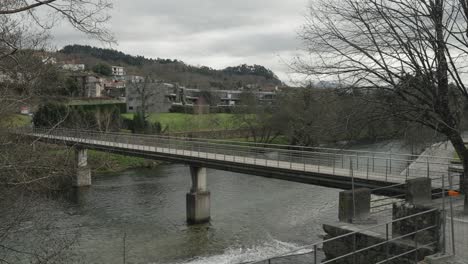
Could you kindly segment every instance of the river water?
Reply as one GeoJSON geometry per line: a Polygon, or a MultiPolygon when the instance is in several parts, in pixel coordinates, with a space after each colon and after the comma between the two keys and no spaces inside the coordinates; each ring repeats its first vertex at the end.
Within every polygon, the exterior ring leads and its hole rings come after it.
{"type": "MultiPolygon", "coordinates": [[[[46,210],[40,210],[45,218],[58,230],[75,230],[78,235],[77,243],[72,247],[76,259],[72,262],[93,263],[123,263],[125,258],[126,263],[214,263],[218,264],[237,263],[254,260],[287,252],[301,246],[313,243],[321,239],[322,230],[321,223],[337,219],[337,201],[339,190],[248,175],[216,170],[208,170],[208,187],[211,192],[211,223],[197,226],[186,226],[185,196],[190,187],[189,168],[182,164],[163,165],[153,169],[138,169],[119,173],[93,175],[93,187],[76,191],[64,198],[44,201],[46,210]]],[[[355,149],[403,152],[408,152],[396,141],[369,145],[360,145],[355,149]]]]}

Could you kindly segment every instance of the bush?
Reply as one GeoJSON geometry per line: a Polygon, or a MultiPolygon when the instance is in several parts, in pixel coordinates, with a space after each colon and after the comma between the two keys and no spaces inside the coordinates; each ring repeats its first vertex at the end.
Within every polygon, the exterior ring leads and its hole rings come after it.
{"type": "Polygon", "coordinates": [[[114,105],[109,106],[107,105],[90,108],[85,106],[69,106],[57,103],[48,103],[39,107],[38,111],[34,114],[33,122],[36,127],[51,127],[56,126],[65,128],[82,129],[105,131],[116,131],[120,130],[121,120],[120,110],[118,106],[114,105]]]}
{"type": "MultiPolygon", "coordinates": [[[[239,109],[243,106],[210,106],[208,112],[206,108],[203,112],[204,114],[213,113],[211,114],[218,113],[226,113],[230,114],[235,112],[235,109],[239,109]]],[[[172,105],[170,109],[169,108],[169,112],[174,113],[195,114],[197,111],[194,109],[198,106],[177,105],[172,105]]]]}
{"type": "Polygon", "coordinates": [[[92,71],[98,74],[100,74],[106,76],[111,76],[112,74],[112,67],[110,65],[103,63],[99,63],[94,66],[93,65],[92,71]]]}
{"type": "Polygon", "coordinates": [[[56,103],[48,103],[39,107],[38,111],[34,114],[33,122],[36,127],[51,127],[58,124],[62,122],[67,118],[69,110],[65,105],[56,103]]]}
{"type": "Polygon", "coordinates": [[[169,108],[169,112],[174,113],[179,113],[194,114],[194,110],[193,106],[181,105],[172,105],[170,109],[169,108]]]}
{"type": "Polygon", "coordinates": [[[143,113],[139,112],[138,112],[134,115],[133,120],[128,120],[126,121],[129,126],[128,128],[133,132],[131,133],[152,134],[160,134],[164,132],[161,123],[156,121],[157,122],[152,123],[147,120],[146,119],[143,113]]]}

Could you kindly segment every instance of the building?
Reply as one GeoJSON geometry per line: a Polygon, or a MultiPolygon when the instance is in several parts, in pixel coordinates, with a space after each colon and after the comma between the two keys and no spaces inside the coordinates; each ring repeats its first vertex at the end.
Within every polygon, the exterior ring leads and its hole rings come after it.
{"type": "Polygon", "coordinates": [[[85,90],[85,97],[95,98],[97,97],[101,97],[104,89],[104,86],[103,81],[100,77],[96,76],[90,75],[86,77],[85,90]]]}
{"type": "Polygon", "coordinates": [[[83,97],[94,98],[100,97],[103,95],[104,87],[104,80],[98,76],[97,75],[81,74],[76,74],[69,76],[74,79],[75,79],[79,86],[79,97],[83,97]]]}
{"type": "Polygon", "coordinates": [[[122,80],[114,79],[110,79],[112,80],[106,80],[104,81],[104,85],[105,95],[109,97],[116,98],[125,101],[126,91],[126,82],[122,80]]]}
{"type": "Polygon", "coordinates": [[[61,68],[64,70],[76,72],[81,71],[85,71],[85,65],[83,64],[68,63],[66,64],[61,65],[61,68]]]}
{"type": "Polygon", "coordinates": [[[273,91],[252,91],[248,92],[240,90],[208,90],[192,89],[177,85],[155,81],[151,82],[145,82],[143,77],[139,78],[127,78],[127,83],[126,92],[127,112],[134,112],[140,111],[143,104],[145,105],[145,111],[155,113],[168,112],[173,105],[194,106],[206,105],[226,107],[232,107],[242,105],[243,94],[246,93],[253,95],[259,104],[268,105],[273,104],[276,99],[277,89],[270,89],[273,91]]]}
{"type": "Polygon", "coordinates": [[[50,64],[53,65],[57,64],[57,59],[53,57],[47,56],[41,56],[42,62],[42,63],[46,64],[50,64]]]}
{"type": "Polygon", "coordinates": [[[12,78],[8,75],[4,73],[0,72],[0,83],[5,82],[12,82],[12,78]]]}
{"type": "Polygon", "coordinates": [[[112,66],[112,75],[115,76],[124,76],[126,75],[124,67],[118,66],[112,66]]]}
{"type": "Polygon", "coordinates": [[[145,112],[155,113],[168,112],[171,107],[173,103],[168,95],[173,92],[175,86],[171,84],[164,83],[155,81],[142,81],[144,82],[127,83],[126,89],[126,93],[127,111],[132,113],[137,112],[142,110],[143,105],[145,105],[145,112]]]}
{"type": "MultiPolygon", "coordinates": [[[[205,91],[198,89],[193,89],[182,87],[178,87],[178,89],[174,89],[174,93],[168,93],[167,95],[174,104],[191,105],[199,105],[204,93],[209,93],[212,97],[217,98],[217,106],[231,106],[242,105],[242,94],[246,93],[245,91],[237,90],[209,90],[205,91]]],[[[276,96],[276,91],[252,91],[251,93],[256,99],[260,104],[271,104],[275,102],[276,96]]]]}
{"type": "Polygon", "coordinates": [[[20,109],[20,114],[25,115],[29,115],[30,113],[30,107],[28,106],[21,106],[20,109]]]}
{"type": "Polygon", "coordinates": [[[126,75],[125,77],[125,81],[128,83],[140,83],[144,82],[145,78],[143,76],[131,75],[126,75]]]}

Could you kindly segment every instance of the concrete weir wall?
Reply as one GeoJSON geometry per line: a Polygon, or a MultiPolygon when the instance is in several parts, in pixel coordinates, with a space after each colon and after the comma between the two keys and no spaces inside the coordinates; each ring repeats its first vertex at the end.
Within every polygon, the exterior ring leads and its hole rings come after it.
{"type": "MultiPolygon", "coordinates": [[[[373,224],[369,225],[373,231],[367,230],[361,225],[353,224],[356,216],[366,216],[368,212],[369,193],[365,190],[360,190],[355,193],[354,204],[348,203],[352,198],[347,191],[340,193],[340,222],[336,224],[324,224],[323,228],[326,234],[323,245],[323,251],[329,263],[344,264],[360,264],[377,263],[385,260],[392,259],[384,263],[405,264],[416,263],[428,256],[439,252],[442,228],[441,212],[437,209],[414,203],[425,200],[426,194],[420,190],[413,192],[410,201],[393,203],[392,214],[393,222],[382,224],[377,227],[373,224]],[[348,209],[354,206],[355,210],[348,209]],[[356,215],[350,213],[354,211],[356,215]]],[[[409,190],[415,189],[409,184],[409,190]]]]}
{"type": "Polygon", "coordinates": [[[416,242],[420,245],[425,245],[435,241],[438,242],[432,246],[438,251],[440,248],[440,243],[442,235],[442,225],[443,217],[439,210],[428,213],[424,213],[434,208],[403,202],[393,204],[393,219],[399,219],[407,216],[414,215],[416,216],[392,223],[392,236],[395,237],[405,236],[405,238],[416,242]],[[416,230],[424,230],[414,234],[416,230]]]}
{"type": "MultiPolygon", "coordinates": [[[[328,242],[324,242],[323,249],[327,260],[337,259],[328,263],[337,264],[366,264],[379,262],[415,249],[415,244],[409,240],[395,240],[363,251],[346,257],[342,257],[356,250],[362,249],[386,242],[386,237],[378,233],[370,231],[364,231],[328,242]]],[[[414,264],[416,259],[419,261],[423,260],[426,256],[434,254],[435,250],[429,247],[424,247],[417,250],[417,256],[412,253],[399,257],[384,263],[393,264],[414,264]]],[[[359,230],[350,226],[344,225],[332,225],[324,224],[323,228],[326,233],[325,240],[353,232],[359,230]]]]}

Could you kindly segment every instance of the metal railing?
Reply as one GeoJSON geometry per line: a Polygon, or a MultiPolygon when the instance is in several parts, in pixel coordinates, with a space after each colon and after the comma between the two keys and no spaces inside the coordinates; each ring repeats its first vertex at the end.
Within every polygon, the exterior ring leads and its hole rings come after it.
{"type": "Polygon", "coordinates": [[[356,178],[378,180],[393,183],[401,183],[407,179],[421,177],[431,177],[437,183],[441,176],[447,175],[450,159],[441,157],[427,156],[418,156],[406,154],[360,151],[325,148],[320,148],[230,141],[172,137],[161,135],[147,135],[124,133],[118,133],[65,129],[32,128],[15,130],[16,133],[27,134],[39,137],[96,145],[106,148],[122,148],[130,151],[143,151],[226,161],[267,167],[345,176],[356,178]]]}
{"type": "MultiPolygon", "coordinates": [[[[319,242],[297,248],[292,251],[260,260],[245,263],[256,264],[317,263],[362,263],[362,255],[361,262],[353,262],[353,260],[346,262],[340,262],[340,260],[352,258],[367,251],[375,250],[384,255],[380,260],[374,263],[392,263],[397,259],[405,256],[416,263],[419,263],[418,252],[421,249],[427,250],[428,247],[436,247],[434,253],[448,254],[460,256],[466,258],[468,254],[464,252],[468,249],[467,230],[466,225],[463,221],[458,223],[454,223],[454,216],[455,214],[453,202],[454,198],[448,195],[448,190],[453,190],[459,188],[459,183],[454,183],[455,175],[450,174],[446,177],[441,177],[442,187],[440,191],[431,193],[434,200],[427,205],[429,209],[424,211],[400,218],[391,220],[380,224],[373,224],[369,227],[360,229],[355,231],[329,238],[319,242]],[[413,225],[419,224],[428,219],[425,215],[436,212],[440,215],[440,219],[437,225],[424,226],[406,234],[393,236],[391,231],[396,223],[414,218],[413,225]],[[352,248],[349,252],[328,259],[323,249],[324,245],[328,243],[332,243],[345,239],[348,245],[352,243],[352,248]],[[362,247],[356,246],[356,240],[354,236],[358,234],[367,234],[370,232],[386,239],[373,245],[362,247]],[[405,238],[407,244],[412,245],[407,251],[397,253],[388,251],[388,244],[405,238]],[[427,237],[427,231],[432,231],[441,235],[439,238],[423,243],[418,243],[417,238],[420,233],[427,237]]],[[[405,194],[386,197],[377,197],[371,201],[371,217],[384,212],[389,213],[390,220],[394,217],[393,204],[405,201],[405,194]],[[381,209],[376,211],[372,212],[374,208],[381,209]]],[[[371,190],[372,193],[380,189],[391,188],[401,184],[378,188],[371,190]]],[[[457,205],[463,207],[462,202],[457,205]]]]}
{"type": "Polygon", "coordinates": [[[419,213],[393,220],[367,228],[356,231],[349,231],[348,233],[332,237],[319,242],[298,248],[286,254],[251,262],[244,262],[250,264],[268,264],[291,263],[308,263],[313,264],[340,263],[345,259],[353,258],[368,251],[376,250],[383,253],[377,263],[386,263],[395,259],[410,255],[409,257],[415,259],[414,263],[418,263],[418,251],[430,247],[437,247],[439,242],[436,238],[422,244],[415,239],[418,235],[432,230],[435,234],[441,226],[435,224],[419,228],[415,227],[414,231],[403,234],[393,234],[392,229],[392,225],[404,221],[408,221],[412,219],[419,219],[426,215],[433,214],[438,209],[430,209],[419,213]],[[332,244],[340,241],[352,249],[348,252],[338,256],[328,257],[322,251],[323,247],[328,243],[332,244]],[[366,233],[383,234],[379,242],[371,245],[359,245],[355,237],[366,233]],[[391,243],[400,241],[405,245],[408,246],[408,250],[398,251],[398,253],[390,252],[391,243]],[[294,252],[303,251],[307,249],[307,253],[302,253],[294,254],[294,252]]]}

